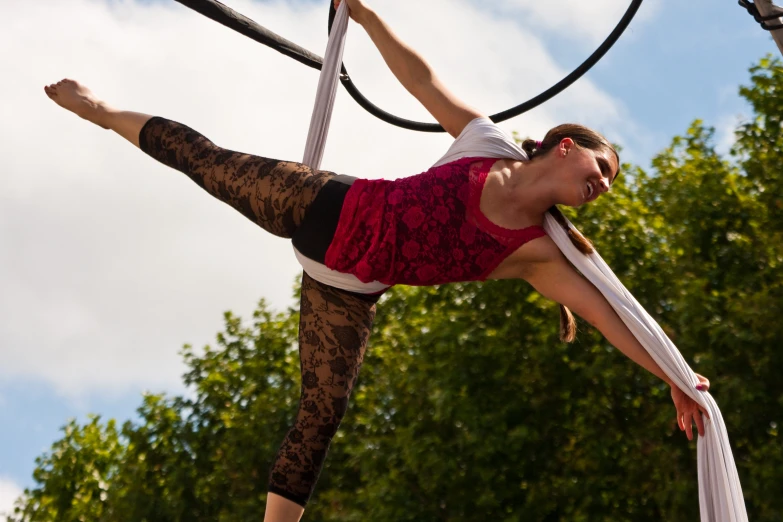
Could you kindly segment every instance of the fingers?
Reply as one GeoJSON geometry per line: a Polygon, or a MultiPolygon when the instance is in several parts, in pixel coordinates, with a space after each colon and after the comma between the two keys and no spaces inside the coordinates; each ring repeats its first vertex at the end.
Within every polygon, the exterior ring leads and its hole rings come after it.
{"type": "MultiPolygon", "coordinates": [[[[702,414],[709,420],[711,419],[710,415],[706,408],[687,396],[683,391],[676,388],[672,388],[672,397],[677,413],[677,424],[681,431],[685,431],[689,441],[693,439],[693,424],[696,423],[697,432],[699,436],[705,436],[705,423],[702,414]]],[[[696,388],[701,391],[705,391],[709,389],[709,380],[701,375],[696,374],[699,380],[699,384],[696,388]]]]}
{"type": "Polygon", "coordinates": [[[690,414],[682,414],[682,423],[684,427],[684,430],[689,441],[694,439],[693,438],[692,423],[692,419],[690,414]]]}
{"type": "Polygon", "coordinates": [[[705,435],[705,429],[703,420],[700,412],[696,412],[693,416],[693,417],[696,422],[698,432],[699,436],[704,437],[705,435]]]}
{"type": "MultiPolygon", "coordinates": [[[[687,437],[689,441],[693,440],[692,421],[692,414],[680,414],[678,411],[678,425],[681,431],[685,431],[687,437]]],[[[699,432],[703,434],[703,431],[699,432]]]]}
{"type": "MultiPolygon", "coordinates": [[[[681,431],[685,431],[688,440],[693,440],[693,424],[695,421],[698,435],[704,438],[706,431],[704,421],[702,417],[702,411],[683,413],[678,412],[677,420],[678,426],[681,431]]],[[[708,420],[709,416],[707,416],[708,420]]]]}

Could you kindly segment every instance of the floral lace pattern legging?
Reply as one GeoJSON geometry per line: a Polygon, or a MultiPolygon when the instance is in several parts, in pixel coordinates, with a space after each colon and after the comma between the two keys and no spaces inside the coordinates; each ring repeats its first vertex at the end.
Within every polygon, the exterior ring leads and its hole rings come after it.
{"type": "MultiPolygon", "coordinates": [[[[317,282],[304,273],[302,282],[299,342],[302,382],[300,403],[295,423],[284,439],[270,473],[269,491],[304,506],[312,493],[332,438],[346,412],[350,393],[357,380],[375,314],[375,305],[354,295],[317,282]]],[[[189,127],[156,116],[147,122],[140,132],[140,148],[155,159],[184,173],[213,196],[229,204],[266,230],[280,237],[290,238],[301,223],[307,209],[321,188],[334,174],[314,170],[300,163],[279,161],[223,149],[189,127]]]]}

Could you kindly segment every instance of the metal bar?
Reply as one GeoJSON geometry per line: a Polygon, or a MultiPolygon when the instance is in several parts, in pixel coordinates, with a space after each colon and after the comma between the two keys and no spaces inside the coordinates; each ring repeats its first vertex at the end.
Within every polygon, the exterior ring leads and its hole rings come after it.
{"type": "Polygon", "coordinates": [[[216,0],[176,0],[176,1],[213,20],[283,54],[310,67],[320,70],[324,61],[321,57],[293,43],[256,23],[252,20],[228,7],[216,0]]]}
{"type": "MultiPolygon", "coordinates": [[[[778,22],[783,22],[783,9],[773,4],[771,0],[755,0],[755,3],[760,15],[764,17],[778,15],[778,22]]],[[[781,53],[783,54],[783,27],[771,30],[770,33],[775,41],[781,53]]],[[[775,24],[773,20],[770,24],[775,24]]]]}

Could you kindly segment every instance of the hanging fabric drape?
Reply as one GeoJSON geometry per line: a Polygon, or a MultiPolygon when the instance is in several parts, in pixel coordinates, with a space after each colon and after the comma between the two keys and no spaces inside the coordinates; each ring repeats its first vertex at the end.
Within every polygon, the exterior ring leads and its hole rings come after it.
{"type": "Polygon", "coordinates": [[[328,41],[315,98],[315,102],[306,144],[303,163],[317,170],[322,160],[336,93],[349,20],[347,2],[342,2],[335,15],[330,36],[328,41]]]}
{"type": "Polygon", "coordinates": [[[705,436],[697,439],[697,458],[701,522],[744,522],[748,520],[740,483],[723,418],[715,401],[708,393],[697,391],[694,387],[700,383],[696,376],[673,343],[657,323],[644,309],[619,280],[597,252],[586,256],[575,248],[564,230],[551,215],[547,214],[545,220],[545,230],[572,264],[602,293],[625,324],[674,384],[709,412],[710,420],[705,419],[705,436]]]}
{"type": "MultiPolygon", "coordinates": [[[[699,381],[678,350],[656,322],[629,292],[597,253],[586,256],[575,248],[564,230],[551,215],[546,214],[544,228],[568,259],[605,297],[628,328],[675,385],[708,411],[711,419],[705,421],[705,437],[698,437],[697,450],[700,514],[702,522],[748,522],[741,488],[724,421],[716,402],[709,394],[695,389],[699,381]]],[[[315,169],[319,168],[322,157],[337,86],[349,17],[347,3],[342,2],[337,12],[325,56],[304,156],[306,164],[315,169]]]]}

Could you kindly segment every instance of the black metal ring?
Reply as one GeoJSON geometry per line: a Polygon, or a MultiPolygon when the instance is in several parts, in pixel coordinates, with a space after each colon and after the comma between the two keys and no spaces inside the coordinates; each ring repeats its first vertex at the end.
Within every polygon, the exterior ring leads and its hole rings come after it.
{"type": "MultiPolygon", "coordinates": [[[[554,85],[540,94],[523,103],[489,117],[496,123],[507,120],[530,110],[540,105],[559,94],[579,79],[601,59],[617,41],[632,21],[642,3],[642,0],[632,0],[631,4],[618,24],[599,48],[571,73],[554,85]]],[[[445,132],[441,125],[434,123],[426,123],[409,120],[398,117],[378,107],[371,102],[360,92],[351,79],[344,64],[342,70],[341,82],[348,92],[360,106],[378,118],[393,125],[407,129],[425,132],[445,132]]],[[[330,2],[330,8],[328,26],[330,32],[336,11],[333,2],[330,2]]]]}
{"type": "MultiPolygon", "coordinates": [[[[322,58],[265,28],[243,15],[224,5],[218,0],[175,0],[181,4],[250,38],[304,64],[316,69],[322,69],[322,58]]],[[[501,122],[519,115],[540,105],[560,93],[580,78],[598,62],[618,40],[633,20],[643,0],[632,0],[628,9],[616,27],[592,55],[562,80],[542,93],[523,103],[489,117],[495,122],[501,122]]],[[[443,128],[438,124],[417,122],[397,117],[381,109],[368,100],[356,87],[343,64],[340,78],[343,85],[356,102],[366,110],[383,121],[407,129],[426,132],[444,132],[443,128]]],[[[336,12],[330,0],[329,32],[336,12]]]]}

